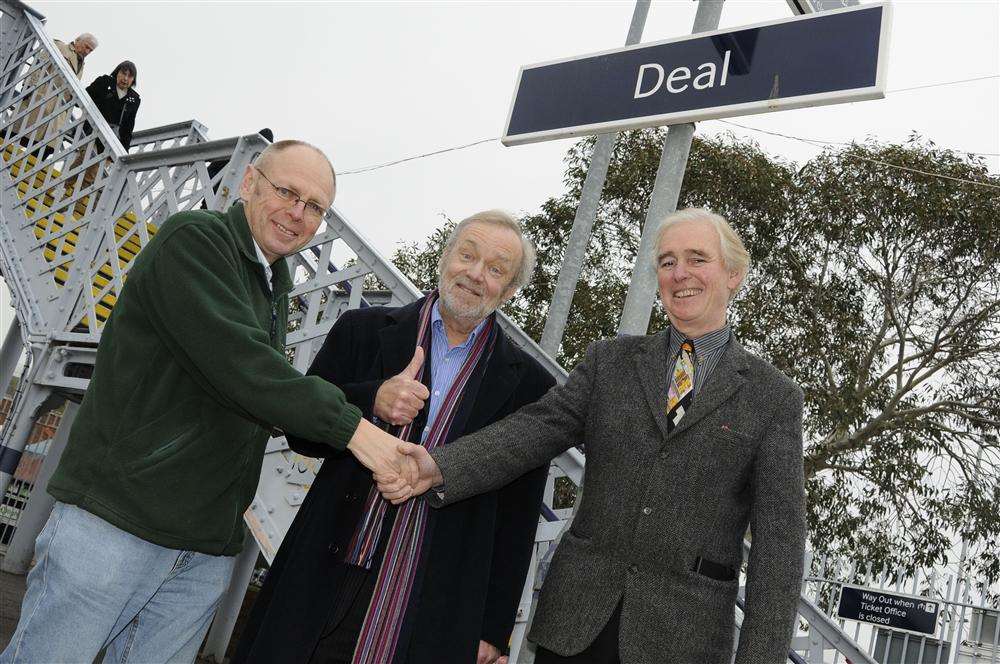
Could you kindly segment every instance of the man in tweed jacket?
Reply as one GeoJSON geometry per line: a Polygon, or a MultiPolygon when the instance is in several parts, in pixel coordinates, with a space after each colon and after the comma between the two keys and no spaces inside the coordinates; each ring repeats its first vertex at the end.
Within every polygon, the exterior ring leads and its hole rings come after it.
{"type": "Polygon", "coordinates": [[[749,257],[739,238],[722,216],[693,208],[672,214],[662,223],[657,244],[657,268],[660,297],[672,325],[657,335],[606,340],[593,344],[565,384],[502,421],[427,455],[423,448],[399,445],[415,462],[410,480],[382,475],[379,483],[386,497],[399,502],[435,486],[428,499],[435,505],[450,504],[495,488],[574,445],[584,444],[587,456],[584,497],[569,531],[564,535],[545,580],[530,636],[539,646],[537,663],[728,664],[732,661],[734,613],[747,526],[753,541],[746,574],[746,608],[736,655],[736,664],[775,664],[785,662],[794,627],[803,563],[805,516],[801,426],[803,395],[799,387],[768,363],[746,351],[729,333],[725,311],[748,269],[749,257]],[[668,398],[684,341],[693,344],[693,385],[680,418],[668,398]]]}

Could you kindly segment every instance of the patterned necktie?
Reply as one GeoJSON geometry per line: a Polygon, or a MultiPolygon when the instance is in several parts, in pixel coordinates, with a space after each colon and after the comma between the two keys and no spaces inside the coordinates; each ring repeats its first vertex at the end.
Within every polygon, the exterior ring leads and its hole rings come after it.
{"type": "Polygon", "coordinates": [[[693,399],[694,377],[693,341],[685,340],[682,344],[678,354],[668,391],[668,433],[673,430],[689,408],[693,399]]]}

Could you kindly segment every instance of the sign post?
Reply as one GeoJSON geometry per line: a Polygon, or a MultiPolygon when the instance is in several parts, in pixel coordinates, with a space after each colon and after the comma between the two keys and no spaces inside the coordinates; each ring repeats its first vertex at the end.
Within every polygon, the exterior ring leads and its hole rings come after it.
{"type": "MultiPolygon", "coordinates": [[[[564,257],[550,303],[540,342],[541,348],[553,358],[557,358],[576,287],[582,271],[601,195],[608,171],[617,133],[606,133],[598,136],[591,157],[564,257]]],[[[637,0],[626,40],[626,45],[639,44],[651,0],[637,0]]]]}

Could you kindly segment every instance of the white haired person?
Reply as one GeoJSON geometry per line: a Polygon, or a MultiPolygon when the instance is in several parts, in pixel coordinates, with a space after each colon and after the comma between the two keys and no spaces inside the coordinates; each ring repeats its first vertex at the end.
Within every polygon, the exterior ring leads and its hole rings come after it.
{"type": "MultiPolygon", "coordinates": [[[[57,39],[53,43],[78,79],[81,79],[86,57],[98,47],[97,38],[90,33],[83,33],[67,44],[57,39]]],[[[25,81],[25,89],[34,89],[34,94],[23,100],[19,112],[22,112],[32,105],[32,97],[36,102],[48,96],[51,92],[52,85],[50,77],[57,76],[57,68],[50,65],[35,70],[25,81]],[[48,78],[50,82],[44,83],[48,78]]],[[[58,141],[54,138],[65,124],[69,116],[69,112],[63,111],[47,122],[43,123],[34,130],[34,141],[39,142],[47,139],[49,143],[46,153],[50,154],[57,146],[58,141]]],[[[70,95],[66,92],[62,97],[56,96],[49,100],[41,107],[37,107],[30,111],[21,122],[16,123],[14,132],[19,132],[23,128],[31,127],[40,118],[44,118],[53,112],[61,102],[61,98],[69,101],[70,95]]],[[[21,138],[21,144],[26,146],[31,143],[26,135],[21,138]]],[[[38,54],[44,54],[43,50],[39,49],[38,54]]]]}

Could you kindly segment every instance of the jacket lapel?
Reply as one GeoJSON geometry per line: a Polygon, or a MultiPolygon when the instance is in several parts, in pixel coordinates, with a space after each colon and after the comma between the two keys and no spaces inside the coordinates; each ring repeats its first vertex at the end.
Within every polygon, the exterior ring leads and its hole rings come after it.
{"type": "Polygon", "coordinates": [[[635,354],[634,363],[649,407],[658,426],[664,437],[668,436],[668,422],[666,410],[667,392],[667,382],[669,374],[667,352],[669,333],[669,328],[647,338],[642,351],[635,354]]]}
{"type": "Polygon", "coordinates": [[[475,431],[484,426],[509,398],[519,381],[519,367],[520,363],[510,351],[508,339],[497,321],[495,324],[497,337],[493,352],[489,358],[484,372],[476,372],[467,385],[463,401],[450,429],[447,442],[456,439],[468,431],[475,431]]]}
{"type": "MultiPolygon", "coordinates": [[[[388,314],[396,323],[379,329],[382,364],[381,373],[383,378],[389,378],[399,373],[408,365],[413,356],[416,346],[420,310],[426,298],[422,298],[414,302],[388,314]]],[[[425,356],[425,376],[429,367],[430,358],[425,356]]]]}
{"type": "Polygon", "coordinates": [[[692,426],[719,407],[737,392],[747,380],[741,374],[747,370],[746,352],[735,339],[731,339],[717,365],[699,393],[695,396],[691,405],[670,435],[675,437],[692,426]]]}
{"type": "Polygon", "coordinates": [[[635,364],[646,399],[657,425],[665,438],[674,437],[695,424],[730,398],[747,381],[741,374],[747,370],[746,352],[735,339],[731,339],[713,372],[675,429],[668,433],[667,404],[667,386],[672,368],[668,354],[669,328],[649,338],[643,350],[635,355],[635,364]]]}
{"type": "MultiPolygon", "coordinates": [[[[390,311],[389,316],[394,323],[381,328],[378,332],[380,343],[380,355],[381,363],[379,374],[381,378],[387,379],[400,373],[411,361],[416,348],[420,312],[426,297],[398,309],[390,311]]],[[[413,421],[409,438],[409,442],[419,442],[425,425],[429,406],[429,399],[413,421]]],[[[431,357],[425,353],[422,380],[424,385],[431,390],[431,357]]],[[[386,429],[393,435],[399,435],[402,428],[397,426],[386,429]]]]}

